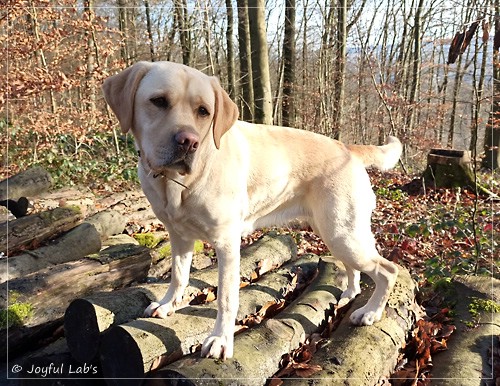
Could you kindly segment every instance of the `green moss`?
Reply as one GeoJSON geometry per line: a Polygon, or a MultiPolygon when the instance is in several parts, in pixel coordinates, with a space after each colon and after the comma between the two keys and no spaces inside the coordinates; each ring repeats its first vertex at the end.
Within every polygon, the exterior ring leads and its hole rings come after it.
{"type": "Polygon", "coordinates": [[[159,248],[157,251],[159,255],[160,259],[167,257],[171,255],[171,246],[172,245],[168,244],[164,246],[159,248]]]}
{"type": "Polygon", "coordinates": [[[0,310],[0,329],[5,329],[9,327],[16,326],[21,326],[25,320],[32,316],[33,312],[33,306],[29,303],[18,302],[19,294],[12,291],[9,294],[9,301],[10,305],[5,309],[0,310]]]}
{"type": "Polygon", "coordinates": [[[468,307],[469,312],[474,319],[478,318],[482,312],[493,313],[500,313],[500,304],[497,303],[491,300],[473,297],[471,302],[468,307]]]}
{"type": "MultiPolygon", "coordinates": [[[[157,249],[157,252],[159,256],[159,260],[160,260],[166,257],[171,256],[172,253],[171,248],[171,244],[169,243],[157,249]]],[[[198,240],[196,240],[194,244],[193,250],[194,254],[202,253],[204,250],[204,245],[202,241],[198,240]]]]}
{"type": "Polygon", "coordinates": [[[155,248],[162,240],[162,238],[156,236],[152,233],[140,233],[134,235],[134,238],[138,241],[139,245],[144,246],[150,248],[155,248]]]}
{"type": "Polygon", "coordinates": [[[194,253],[202,253],[204,250],[204,245],[202,241],[198,240],[196,240],[194,244],[194,253]]]}

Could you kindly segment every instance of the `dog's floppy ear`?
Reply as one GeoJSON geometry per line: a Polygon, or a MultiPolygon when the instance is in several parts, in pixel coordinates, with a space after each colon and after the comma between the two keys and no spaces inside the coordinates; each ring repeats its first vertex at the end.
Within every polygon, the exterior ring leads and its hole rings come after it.
{"type": "Polygon", "coordinates": [[[115,75],[110,77],[105,80],[102,87],[105,99],[118,119],[123,133],[129,132],[133,125],[133,118],[135,93],[141,80],[151,67],[151,63],[147,62],[139,62],[115,75]]]}
{"type": "Polygon", "coordinates": [[[231,99],[227,93],[223,89],[216,78],[213,78],[212,83],[215,95],[215,109],[213,121],[213,137],[216,148],[219,149],[222,135],[228,131],[234,124],[238,118],[239,114],[238,107],[231,99]]]}

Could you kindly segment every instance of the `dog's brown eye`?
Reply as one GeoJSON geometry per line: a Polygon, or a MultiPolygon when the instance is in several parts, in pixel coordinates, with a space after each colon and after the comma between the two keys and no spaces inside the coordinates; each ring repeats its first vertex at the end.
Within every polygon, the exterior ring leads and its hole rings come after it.
{"type": "Polygon", "coordinates": [[[210,115],[209,111],[204,107],[202,106],[201,105],[198,109],[198,114],[202,117],[206,117],[210,115]]]}
{"type": "Polygon", "coordinates": [[[165,109],[170,105],[165,97],[154,97],[156,98],[151,98],[150,100],[156,107],[165,109]]]}

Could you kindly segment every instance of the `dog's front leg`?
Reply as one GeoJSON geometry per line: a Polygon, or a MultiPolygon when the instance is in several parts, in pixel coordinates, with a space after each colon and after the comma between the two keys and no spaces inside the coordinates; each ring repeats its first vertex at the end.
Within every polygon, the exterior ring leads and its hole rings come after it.
{"type": "Polygon", "coordinates": [[[178,305],[182,302],[184,291],[189,281],[189,275],[193,252],[194,240],[188,240],[181,237],[174,232],[169,231],[172,255],[171,282],[165,296],[158,302],[152,302],[144,312],[145,316],[151,316],[160,318],[164,318],[173,313],[178,305]]]}
{"type": "Polygon", "coordinates": [[[224,359],[233,357],[234,335],[234,327],[239,304],[240,264],[240,237],[239,235],[231,240],[216,244],[216,248],[218,263],[218,282],[217,299],[218,311],[214,329],[212,333],[203,343],[201,353],[202,356],[224,359]]]}

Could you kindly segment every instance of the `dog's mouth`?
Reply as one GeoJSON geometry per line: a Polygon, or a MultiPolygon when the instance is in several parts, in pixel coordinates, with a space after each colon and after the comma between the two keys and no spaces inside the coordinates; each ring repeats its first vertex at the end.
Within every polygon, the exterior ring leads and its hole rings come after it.
{"type": "Polygon", "coordinates": [[[174,157],[155,157],[153,158],[161,162],[152,162],[151,158],[147,158],[147,164],[148,168],[153,176],[167,175],[175,172],[181,175],[191,174],[193,169],[194,155],[189,153],[180,156],[174,157]]]}

